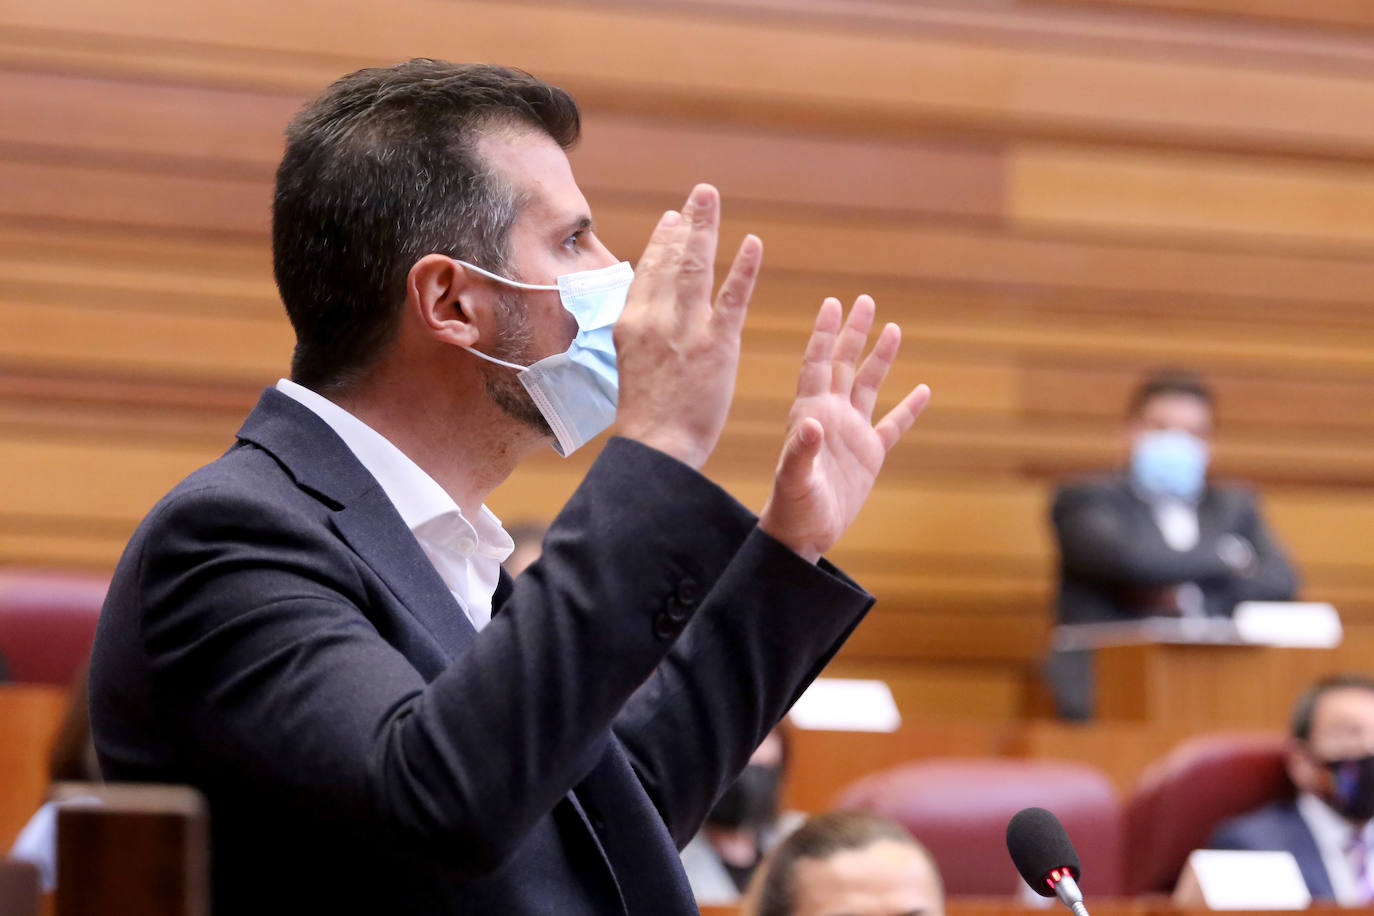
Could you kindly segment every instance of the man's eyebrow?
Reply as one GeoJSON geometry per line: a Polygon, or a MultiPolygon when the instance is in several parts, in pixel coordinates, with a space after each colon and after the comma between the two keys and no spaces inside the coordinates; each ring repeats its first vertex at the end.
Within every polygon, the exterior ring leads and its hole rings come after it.
{"type": "Polygon", "coordinates": [[[593,229],[594,223],[590,215],[584,214],[576,218],[568,225],[568,232],[574,232],[593,229]]]}

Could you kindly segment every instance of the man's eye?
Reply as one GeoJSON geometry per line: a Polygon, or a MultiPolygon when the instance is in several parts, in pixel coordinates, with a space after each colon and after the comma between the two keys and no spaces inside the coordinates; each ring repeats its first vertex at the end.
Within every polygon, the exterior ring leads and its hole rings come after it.
{"type": "Polygon", "coordinates": [[[576,248],[585,230],[578,230],[568,237],[563,243],[565,247],[572,248],[576,248]]]}

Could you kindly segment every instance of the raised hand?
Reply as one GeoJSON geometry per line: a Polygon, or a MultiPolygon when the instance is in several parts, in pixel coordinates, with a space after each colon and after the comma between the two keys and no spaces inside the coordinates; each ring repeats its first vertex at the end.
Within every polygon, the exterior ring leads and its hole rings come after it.
{"type": "Polygon", "coordinates": [[[741,328],[762,258],[762,244],[756,236],[746,236],[713,303],[711,299],[719,223],[719,194],[713,186],[696,185],[681,213],[669,210],[659,221],[638,263],[625,308],[614,329],[620,385],[617,413],[619,433],[659,449],[699,469],[716,445],[731,402],[739,358],[741,328]]]}
{"type": "Polygon", "coordinates": [[[760,517],[760,528],[814,563],[852,523],[870,493],[887,453],[910,427],[930,399],[930,389],[919,384],[876,424],[871,421],[878,393],[900,345],[900,328],[887,323],[869,355],[859,364],[876,311],[872,298],[860,295],[842,326],[843,312],[839,299],[827,298],[822,305],[806,349],[782,454],[776,471],[772,493],[760,517]]]}

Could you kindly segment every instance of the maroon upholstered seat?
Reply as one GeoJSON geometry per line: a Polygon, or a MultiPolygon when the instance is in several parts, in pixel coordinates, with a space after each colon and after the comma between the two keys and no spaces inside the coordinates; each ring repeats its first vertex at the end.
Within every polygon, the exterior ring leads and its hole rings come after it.
{"type": "Polygon", "coordinates": [[[1204,736],[1186,741],[1146,770],[1133,792],[1127,808],[1125,832],[1126,859],[1125,890],[1130,894],[1171,892],[1190,852],[1204,846],[1219,822],[1292,793],[1284,765],[1285,736],[1277,733],[1233,733],[1204,736]]]}
{"type": "Polygon", "coordinates": [[[0,664],[7,668],[12,681],[69,686],[89,655],[98,616],[108,585],[108,578],[84,573],[64,573],[44,571],[0,570],[0,664]]]}
{"type": "Polygon", "coordinates": [[[1101,897],[1121,894],[1121,807],[1116,791],[1106,776],[1096,768],[1079,763],[1006,759],[936,759],[911,763],[865,777],[839,793],[837,807],[868,810],[901,822],[931,851],[950,895],[1002,895],[1015,893],[1023,881],[1012,866],[1005,844],[1006,824],[1017,811],[1030,806],[1046,807],[1060,817],[1083,862],[1083,890],[1101,897]]]}

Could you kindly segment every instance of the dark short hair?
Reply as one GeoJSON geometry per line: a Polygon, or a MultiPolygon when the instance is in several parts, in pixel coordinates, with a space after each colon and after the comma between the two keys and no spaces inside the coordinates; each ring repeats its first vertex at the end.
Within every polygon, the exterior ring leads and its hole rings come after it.
{"type": "Polygon", "coordinates": [[[499,66],[416,59],[390,67],[363,69],[339,79],[294,118],[286,130],[287,147],[277,173],[273,210],[274,277],[297,338],[291,377],[305,386],[324,391],[347,387],[379,357],[395,337],[408,271],[419,258],[434,252],[462,258],[490,270],[504,270],[509,232],[519,212],[520,198],[476,153],[476,141],[487,132],[515,129],[542,131],[566,150],[580,137],[580,115],[571,95],[522,71],[499,66]]]}
{"type": "Polygon", "coordinates": [[[1185,369],[1164,369],[1151,372],[1143,379],[1133,392],[1129,400],[1127,413],[1128,417],[1137,417],[1142,413],[1149,402],[1156,397],[1167,395],[1181,395],[1193,397],[1205,403],[1210,410],[1215,410],[1215,398],[1212,390],[1199,373],[1185,369]]]}
{"type": "Polygon", "coordinates": [[[888,818],[865,811],[849,810],[834,810],[810,818],[771,853],[766,864],[758,899],[757,916],[792,916],[796,908],[795,870],[802,859],[822,861],[843,852],[863,849],[879,841],[888,840],[912,847],[928,862],[939,888],[940,882],[938,868],[928,851],[900,824],[888,818]]]}
{"type": "Polygon", "coordinates": [[[1290,734],[1295,739],[1306,743],[1310,738],[1316,709],[1321,698],[1330,691],[1342,689],[1361,689],[1374,692],[1374,678],[1359,673],[1344,673],[1323,678],[1305,690],[1294,704],[1290,722],[1290,734]]]}

